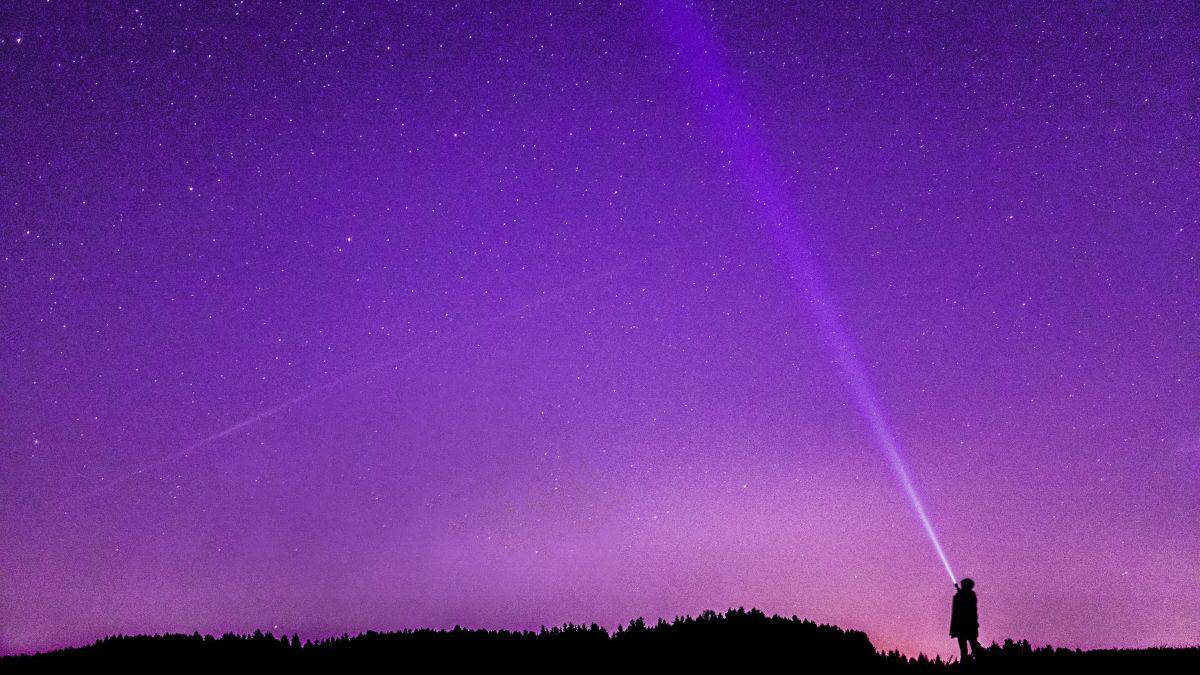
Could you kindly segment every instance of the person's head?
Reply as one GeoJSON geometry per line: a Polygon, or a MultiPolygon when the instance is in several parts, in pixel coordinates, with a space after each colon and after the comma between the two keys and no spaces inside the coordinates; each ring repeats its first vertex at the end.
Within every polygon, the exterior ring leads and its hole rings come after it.
{"type": "Polygon", "coordinates": [[[969,590],[973,589],[974,585],[974,581],[969,578],[963,578],[960,583],[961,588],[965,590],[969,590]]]}

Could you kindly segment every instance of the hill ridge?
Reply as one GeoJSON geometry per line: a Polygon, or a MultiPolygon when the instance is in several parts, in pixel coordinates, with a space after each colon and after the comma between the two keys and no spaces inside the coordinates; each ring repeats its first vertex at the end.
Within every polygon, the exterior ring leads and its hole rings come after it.
{"type": "MultiPolygon", "coordinates": [[[[498,664],[547,665],[554,663],[623,664],[658,662],[710,666],[718,662],[763,663],[784,659],[809,668],[861,669],[870,672],[929,673],[963,669],[964,664],[923,655],[907,656],[895,650],[877,651],[865,632],[791,616],[769,615],[758,609],[735,608],[722,612],[710,610],[648,624],[641,616],[610,631],[596,624],[566,624],[535,630],[464,628],[439,629],[423,628],[364,632],[311,640],[259,630],[246,634],[226,633],[218,637],[197,632],[107,636],[89,645],[0,658],[4,670],[105,666],[112,667],[185,665],[189,667],[218,666],[320,668],[438,662],[448,665],[498,664]]],[[[1083,650],[1032,646],[1026,641],[1008,640],[988,647],[978,662],[965,664],[974,672],[1064,672],[1101,667],[1180,669],[1200,666],[1200,647],[1174,648],[1083,650]]]]}

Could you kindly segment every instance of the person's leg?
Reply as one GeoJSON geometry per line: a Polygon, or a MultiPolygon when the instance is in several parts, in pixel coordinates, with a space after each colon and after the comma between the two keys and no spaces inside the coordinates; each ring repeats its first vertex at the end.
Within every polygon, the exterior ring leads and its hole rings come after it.
{"type": "Polygon", "coordinates": [[[981,649],[981,646],[977,638],[971,638],[970,643],[972,658],[977,658],[978,655],[981,649]]]}
{"type": "Polygon", "coordinates": [[[958,637],[958,641],[960,649],[961,657],[960,659],[962,663],[966,663],[969,659],[968,650],[968,639],[964,637],[958,637]]]}

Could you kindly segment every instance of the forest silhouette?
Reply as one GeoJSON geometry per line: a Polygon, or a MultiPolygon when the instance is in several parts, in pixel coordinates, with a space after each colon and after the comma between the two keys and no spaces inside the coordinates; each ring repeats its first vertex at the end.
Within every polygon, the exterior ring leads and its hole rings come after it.
{"type": "Polygon", "coordinates": [[[1111,670],[1122,672],[1135,670],[1195,672],[1200,663],[1200,647],[1103,650],[1086,651],[1047,647],[1033,648],[1028,642],[1010,640],[984,648],[975,660],[964,663],[876,650],[864,632],[740,608],[721,613],[711,611],[648,625],[641,617],[611,632],[600,626],[571,624],[534,631],[485,630],[456,627],[450,630],[423,629],[366,633],[311,640],[259,631],[249,635],[229,634],[217,637],[197,633],[107,637],[87,646],[0,658],[0,672],[20,672],[107,668],[286,668],[292,671],[361,669],[400,670],[407,668],[460,667],[543,669],[647,668],[670,665],[703,668],[756,665],[816,672],[942,673],[960,671],[986,673],[1051,673],[1111,670]]]}

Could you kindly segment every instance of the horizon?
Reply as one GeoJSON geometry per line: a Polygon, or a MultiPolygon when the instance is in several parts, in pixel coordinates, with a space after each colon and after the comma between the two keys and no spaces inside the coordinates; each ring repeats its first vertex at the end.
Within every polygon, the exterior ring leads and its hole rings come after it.
{"type": "Polygon", "coordinates": [[[0,17],[5,162],[0,169],[0,280],[5,352],[0,377],[0,655],[84,644],[109,634],[275,630],[307,636],[458,625],[505,629],[692,615],[707,608],[749,607],[865,632],[877,649],[951,657],[949,575],[975,579],[983,644],[1008,638],[1084,650],[1200,643],[1200,156],[1200,7],[1193,3],[960,6],[686,2],[652,0],[629,3],[386,3],[84,7],[20,1],[0,17]]]}
{"type": "MultiPolygon", "coordinates": [[[[370,629],[357,632],[345,632],[305,636],[298,633],[275,632],[261,627],[244,632],[222,631],[218,632],[190,631],[164,631],[152,634],[115,634],[104,636],[101,640],[120,638],[186,636],[220,639],[229,635],[246,638],[259,634],[268,637],[298,639],[305,645],[346,637],[354,639],[373,633],[390,634],[428,631],[447,632],[458,630],[524,634],[540,634],[572,626],[576,628],[598,628],[611,638],[628,629],[635,621],[643,621],[646,627],[653,628],[661,621],[669,623],[685,620],[699,620],[710,614],[720,619],[734,612],[761,613],[766,618],[808,622],[818,626],[835,628],[847,633],[863,633],[870,641],[870,635],[859,629],[820,622],[798,615],[782,615],[763,612],[757,608],[733,607],[722,610],[707,609],[693,614],[676,615],[672,617],[631,617],[625,621],[612,626],[590,622],[570,622],[552,625],[540,625],[528,628],[516,628],[458,625],[437,628],[421,627],[397,627],[384,630],[370,629]]],[[[33,656],[66,649],[82,649],[95,645],[95,641],[84,644],[71,644],[35,652],[0,653],[0,657],[7,656],[33,656]]],[[[912,660],[921,657],[946,660],[938,654],[909,653],[897,648],[880,648],[871,640],[872,647],[881,655],[896,652],[912,660]]],[[[1009,636],[988,642],[993,647],[1008,643],[1025,643],[1034,649],[1045,648],[1061,649],[1058,645],[1035,644],[1021,638],[1009,636]]],[[[1200,644],[1162,644],[1131,649],[1200,649],[1200,644]]],[[[1081,651],[1099,651],[1130,650],[1128,646],[1094,646],[1081,651]]],[[[1082,648],[1067,648],[1077,650],[1082,648]]]]}

